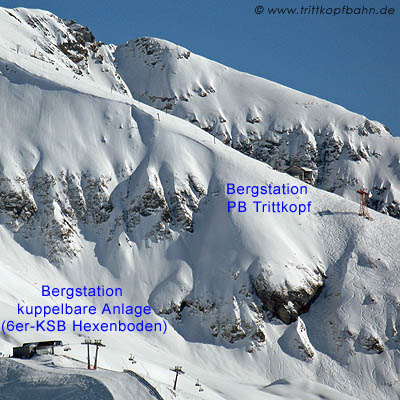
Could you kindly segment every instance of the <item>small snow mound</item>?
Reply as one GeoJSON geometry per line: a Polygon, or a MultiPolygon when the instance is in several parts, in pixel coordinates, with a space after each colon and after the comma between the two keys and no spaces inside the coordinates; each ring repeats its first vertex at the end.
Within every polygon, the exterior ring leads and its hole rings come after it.
{"type": "Polygon", "coordinates": [[[279,341],[279,343],[284,351],[291,355],[304,361],[312,361],[315,355],[315,350],[309,340],[306,327],[302,319],[299,317],[297,321],[293,323],[290,327],[279,341]]]}
{"type": "Polygon", "coordinates": [[[286,399],[307,400],[318,400],[322,399],[327,400],[354,400],[355,398],[335,390],[327,386],[302,378],[295,379],[281,379],[274,382],[262,389],[266,392],[286,399]]]}

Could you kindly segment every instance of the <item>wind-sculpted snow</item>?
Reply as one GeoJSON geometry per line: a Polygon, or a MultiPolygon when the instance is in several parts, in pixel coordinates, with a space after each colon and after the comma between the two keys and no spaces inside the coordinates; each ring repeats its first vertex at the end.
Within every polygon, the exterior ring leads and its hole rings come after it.
{"type": "MultiPolygon", "coordinates": [[[[206,388],[200,399],[276,399],[276,395],[312,398],[307,395],[333,398],[338,394],[325,387],[308,383],[313,380],[360,399],[397,398],[398,378],[399,299],[398,259],[400,258],[399,220],[371,211],[371,221],[358,216],[358,204],[306,184],[307,193],[279,195],[280,202],[311,203],[311,213],[228,212],[228,201],[253,201],[252,195],[226,194],[227,182],[238,186],[298,185],[301,182],[225,145],[194,124],[132,99],[129,95],[107,93],[99,80],[96,90],[84,77],[69,85],[66,72],[44,77],[35,59],[31,64],[16,53],[7,61],[3,46],[0,78],[0,305],[2,318],[15,319],[16,303],[58,305],[61,299],[40,297],[40,288],[43,283],[59,287],[97,286],[121,287],[126,305],[151,305],[150,322],[167,321],[167,334],[114,333],[99,334],[108,346],[101,350],[105,368],[138,370],[160,390],[154,380],[170,386],[172,366],[182,364],[187,374],[179,378],[185,394],[198,388],[194,384],[199,377],[206,388]],[[129,352],[138,357],[138,366],[128,363],[129,352]]],[[[270,104],[262,112],[254,107],[235,119],[228,102],[222,110],[220,124],[240,125],[242,119],[285,147],[292,158],[299,153],[309,160],[309,167],[320,157],[320,143],[326,143],[325,159],[330,161],[318,166],[326,188],[336,192],[340,184],[345,195],[362,183],[378,182],[386,173],[386,189],[379,188],[385,203],[395,204],[398,174],[397,144],[381,124],[368,121],[341,108],[268,82],[229,70],[177,47],[175,55],[178,63],[202,62],[197,85],[185,104],[215,97],[222,90],[220,84],[247,87],[270,104]],[[263,97],[260,87],[267,85],[270,95],[263,97]],[[267,109],[277,116],[267,121],[267,109]]],[[[171,66],[163,56],[166,46],[170,57],[174,53],[170,43],[139,41],[117,50],[120,68],[126,50],[139,53],[135,55],[153,70],[165,71],[171,66]]],[[[59,21],[48,13],[33,11],[41,38],[66,26],[81,33],[76,36],[90,41],[94,40],[84,27],[59,21]],[[55,31],[50,29],[49,21],[56,21],[55,31]]],[[[35,340],[29,332],[14,332],[0,337],[0,350],[8,354],[12,345],[35,340]]],[[[73,356],[85,360],[79,334],[63,332],[63,341],[71,344],[73,356]]],[[[104,320],[132,322],[129,315],[104,315],[104,320]]],[[[34,28],[25,22],[17,30],[23,39],[34,28]]],[[[15,17],[28,22],[31,12],[10,10],[15,17]]],[[[101,299],[82,299],[82,305],[101,305],[101,299]]],[[[16,19],[1,8],[1,18],[16,19]]],[[[174,396],[168,388],[161,394],[165,399],[174,396]]],[[[198,393],[176,398],[195,399],[198,393]]],[[[174,102],[172,110],[180,109],[180,100],[174,102]]],[[[118,305],[118,299],[110,299],[110,306],[118,305]]]]}
{"type": "Polygon", "coordinates": [[[303,399],[314,400],[322,399],[329,400],[351,400],[353,398],[342,393],[335,392],[330,388],[325,387],[317,383],[312,382],[299,378],[291,380],[281,379],[269,385],[264,389],[266,393],[275,394],[278,398],[293,399],[299,399],[301,395],[303,399]]]}

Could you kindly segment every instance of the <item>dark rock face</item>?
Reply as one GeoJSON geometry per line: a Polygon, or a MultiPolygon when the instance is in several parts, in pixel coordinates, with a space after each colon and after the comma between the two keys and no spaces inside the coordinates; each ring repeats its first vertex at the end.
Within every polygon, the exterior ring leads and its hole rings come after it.
{"type": "Polygon", "coordinates": [[[193,232],[193,213],[197,212],[201,198],[206,195],[206,191],[196,177],[188,176],[180,189],[176,188],[174,192],[164,192],[164,188],[158,176],[153,178],[141,195],[134,193],[122,202],[122,210],[115,211],[110,192],[111,178],[103,175],[93,176],[87,172],[75,173],[61,171],[58,176],[49,174],[39,175],[32,174],[30,178],[20,176],[12,179],[0,175],[0,223],[4,224],[22,240],[27,241],[34,237],[41,242],[42,254],[55,264],[63,263],[64,258],[75,258],[80,250],[79,240],[81,227],[85,226],[96,233],[105,229],[109,230],[108,241],[112,239],[118,227],[136,239],[136,229],[141,225],[145,227],[145,235],[137,239],[149,238],[157,242],[170,238],[173,230],[193,232]]]}
{"type": "Polygon", "coordinates": [[[157,242],[169,238],[171,235],[172,231],[169,226],[171,222],[171,213],[163,193],[162,187],[157,184],[159,180],[155,180],[155,184],[149,184],[142,196],[136,196],[131,200],[130,204],[123,214],[126,230],[130,234],[134,234],[135,230],[144,219],[152,216],[156,216],[156,222],[152,225],[150,229],[146,234],[146,238],[152,238],[157,242]]]}
{"type": "MultiPolygon", "coordinates": [[[[34,34],[38,34],[45,38],[45,40],[37,40],[35,50],[29,55],[39,60],[56,66],[56,71],[59,71],[60,64],[72,72],[75,79],[91,74],[90,63],[103,64],[102,72],[106,73],[111,79],[113,91],[128,95],[129,91],[121,78],[115,69],[113,57],[111,53],[113,46],[105,46],[103,42],[97,41],[95,37],[88,27],[79,24],[74,21],[63,20],[51,13],[39,14],[33,12],[25,18],[28,25],[35,31],[34,34]],[[57,24],[57,33],[54,32],[54,24],[57,24]]],[[[18,18],[9,13],[13,17],[22,23],[18,18]]]]}
{"type": "Polygon", "coordinates": [[[370,352],[376,353],[378,354],[382,353],[385,349],[385,347],[383,343],[381,338],[374,336],[370,333],[369,335],[364,333],[364,335],[360,335],[358,339],[360,346],[366,350],[370,352]]]}
{"type": "Polygon", "coordinates": [[[229,301],[216,301],[201,299],[192,299],[190,294],[178,304],[172,303],[166,308],[158,312],[163,318],[167,318],[170,322],[179,332],[180,322],[190,319],[199,322],[202,328],[206,328],[213,337],[217,339],[223,339],[222,343],[228,346],[233,345],[239,342],[247,341],[247,351],[251,353],[265,345],[267,340],[264,325],[264,315],[261,307],[257,306],[253,299],[254,294],[249,291],[243,296],[235,296],[229,301]]]}
{"type": "Polygon", "coordinates": [[[387,211],[387,214],[394,217],[398,219],[400,219],[400,203],[396,201],[393,201],[393,202],[386,206],[382,206],[382,210],[383,212],[387,211]]]}
{"type": "Polygon", "coordinates": [[[146,238],[152,238],[157,242],[166,238],[170,238],[173,230],[193,232],[193,213],[197,212],[200,199],[206,195],[206,191],[198,182],[196,178],[189,176],[181,189],[175,188],[175,191],[166,191],[158,177],[154,176],[149,183],[143,194],[134,196],[127,205],[123,213],[123,218],[126,228],[127,234],[133,234],[135,230],[143,220],[145,218],[149,218],[153,224],[151,228],[146,234],[146,238]]]}
{"type": "Polygon", "coordinates": [[[255,292],[261,301],[265,310],[270,312],[272,315],[277,317],[285,323],[289,324],[297,320],[298,316],[307,311],[314,300],[318,297],[322,290],[323,286],[323,276],[319,271],[315,271],[313,276],[308,276],[303,285],[298,287],[291,286],[286,280],[279,285],[272,284],[270,280],[270,275],[268,271],[262,267],[254,268],[250,271],[250,278],[255,292]]]}
{"type": "MultiPolygon", "coordinates": [[[[155,39],[148,37],[142,37],[133,41],[135,47],[149,58],[144,62],[152,68],[161,62],[161,69],[165,69],[165,65],[162,62],[162,57],[164,50],[159,41],[155,39]]],[[[188,50],[179,47],[179,51],[177,51],[176,58],[179,59],[189,59],[191,54],[188,50]]]]}
{"type": "MultiPolygon", "coordinates": [[[[19,225],[27,223],[37,212],[37,207],[35,203],[33,198],[25,191],[17,192],[10,188],[10,190],[6,190],[3,188],[0,192],[0,210],[2,210],[6,218],[6,223],[11,230],[19,229],[18,228],[19,225]]],[[[1,188],[1,181],[0,186],[1,188]]]]}
{"type": "Polygon", "coordinates": [[[66,57],[74,63],[70,66],[78,75],[82,75],[83,73],[88,71],[89,59],[91,57],[98,59],[99,63],[103,63],[103,55],[97,53],[98,51],[103,44],[102,42],[97,42],[93,34],[87,26],[83,26],[73,21],[63,20],[68,32],[63,34],[63,39],[57,44],[58,48],[66,57]]]}

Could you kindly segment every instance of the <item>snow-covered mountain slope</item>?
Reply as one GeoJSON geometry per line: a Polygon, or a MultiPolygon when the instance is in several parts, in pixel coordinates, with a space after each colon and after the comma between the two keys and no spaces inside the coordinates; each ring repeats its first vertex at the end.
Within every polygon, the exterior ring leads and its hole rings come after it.
{"type": "Polygon", "coordinates": [[[100,96],[124,99],[131,96],[128,89],[115,69],[113,53],[115,46],[105,44],[96,40],[94,36],[87,27],[72,21],[63,20],[49,12],[40,10],[33,10],[21,8],[11,9],[0,8],[0,72],[13,81],[22,84],[26,82],[26,76],[21,77],[20,73],[21,69],[31,75],[31,82],[40,78],[41,84],[53,89],[61,86],[100,96]]]}
{"type": "MultiPolygon", "coordinates": [[[[111,287],[122,287],[126,304],[148,304],[170,324],[167,336],[110,334],[103,337],[119,355],[126,351],[121,339],[144,358],[160,363],[160,356],[152,356],[155,346],[164,349],[162,359],[195,366],[205,384],[229,398],[241,398],[239,382],[243,379],[254,387],[292,376],[304,376],[362,398],[397,392],[397,381],[390,377],[396,370],[397,305],[399,281],[397,272],[399,221],[376,213],[372,222],[359,218],[357,204],[308,186],[309,194],[301,197],[281,196],[286,201],[312,201],[312,213],[303,215],[287,214],[227,213],[227,206],[226,183],[259,185],[268,183],[296,185],[298,181],[213,140],[212,136],[181,119],[163,114],[158,122],[157,110],[144,105],[131,105],[64,90],[44,89],[37,83],[16,84],[0,76],[1,110],[1,197],[2,314],[15,319],[15,303],[41,304],[40,285],[46,283],[61,287],[95,286],[100,282],[111,287]],[[308,314],[287,326],[271,316],[276,315],[286,322],[293,321],[319,292],[326,274],[325,287],[308,314]],[[205,372],[211,368],[231,377],[228,382],[211,377],[205,372]],[[367,385],[370,367],[380,372],[375,385],[367,385]]],[[[15,333],[2,340],[14,343],[32,341],[32,333],[15,333]]],[[[112,359],[107,366],[120,369],[121,360],[112,359]]],[[[60,304],[62,299],[52,298],[48,304],[60,304]]],[[[77,343],[70,332],[65,341],[77,343]]],[[[130,316],[117,316],[124,321],[130,321],[130,316]]],[[[243,197],[251,203],[252,196],[243,197]]],[[[85,352],[78,349],[81,359],[85,352]]]]}
{"type": "Polygon", "coordinates": [[[372,193],[370,207],[396,217],[400,217],[400,139],[393,138],[385,126],[331,103],[266,80],[237,71],[192,53],[187,49],[163,40],[144,37],[128,42],[115,50],[117,70],[128,86],[134,98],[191,122],[213,135],[223,142],[249,156],[267,163],[282,170],[292,165],[310,168],[315,171],[315,182],[318,187],[353,200],[357,199],[356,191],[363,183],[372,193]]]}
{"type": "MultiPolygon", "coordinates": [[[[2,399],[9,400],[23,400],[27,398],[27,392],[32,400],[51,400],[55,399],[64,400],[72,399],[77,400],[91,399],[114,400],[136,399],[151,400],[170,400],[174,398],[173,393],[163,386],[163,397],[151,384],[144,380],[138,380],[131,371],[119,372],[100,369],[96,371],[85,369],[86,364],[64,356],[40,356],[31,361],[0,359],[0,394],[2,399]]],[[[183,394],[181,400],[194,400],[195,396],[183,394]]]]}
{"type": "Polygon", "coordinates": [[[32,83],[39,77],[46,79],[40,84],[50,88],[64,87],[106,98],[129,102],[133,98],[191,122],[231,146],[249,156],[267,163],[282,170],[291,165],[310,168],[315,171],[313,181],[318,187],[353,200],[357,199],[356,189],[363,184],[371,191],[370,207],[398,218],[400,199],[399,165],[400,140],[392,137],[384,125],[348,111],[341,107],[315,97],[301,93],[272,82],[237,71],[197,55],[179,46],[160,39],[140,38],[117,47],[98,42],[88,28],[71,21],[62,20],[49,12],[19,8],[12,10],[0,8],[0,72],[16,83],[26,81],[20,76],[21,70],[30,74],[32,83]]]}
{"type": "MultiPolygon", "coordinates": [[[[101,349],[101,366],[112,370],[135,369],[168,398],[173,375],[169,368],[181,364],[187,373],[180,377],[176,399],[238,399],[315,398],[344,399],[346,394],[361,399],[395,398],[398,394],[400,274],[397,267],[400,254],[399,220],[372,211],[373,222],[358,216],[358,204],[308,185],[306,195],[280,195],[278,200],[293,203],[312,201],[311,213],[260,213],[253,207],[244,213],[228,212],[227,201],[246,201],[250,205],[255,198],[249,195],[226,195],[226,185],[298,185],[303,183],[229,147],[195,125],[123,95],[111,94],[82,80],[78,86],[69,86],[66,69],[55,79],[42,76],[38,64],[27,66],[16,57],[13,62],[14,73],[4,71],[0,78],[0,312],[1,320],[33,321],[31,315],[16,315],[17,304],[55,306],[67,301],[61,297],[41,297],[40,286],[75,287],[103,285],[122,288],[123,298],[108,298],[109,304],[151,305],[148,322],[167,324],[167,333],[111,332],[97,333],[57,332],[58,338],[71,345],[71,356],[82,361],[86,357],[82,338],[102,339],[107,348],[101,349]],[[139,362],[134,367],[127,358],[132,352],[139,362]],[[204,392],[197,392],[196,378],[204,385],[204,392]]],[[[15,332],[0,335],[0,351],[9,355],[12,345],[54,338],[55,333],[15,332]]],[[[84,315],[85,322],[136,322],[131,315],[84,315]]],[[[103,307],[104,298],[81,298],[69,300],[69,304],[103,307]]],[[[29,16],[31,11],[21,10],[17,16],[29,16]]],[[[75,316],[64,317],[69,326],[75,316]]]]}
{"type": "MultiPolygon", "coordinates": [[[[40,356],[31,361],[0,359],[0,394],[4,400],[25,400],[28,392],[31,400],[71,400],[99,399],[104,400],[124,400],[128,399],[153,400],[197,400],[201,398],[195,394],[181,391],[176,393],[163,384],[158,384],[158,389],[141,377],[137,378],[138,374],[130,370],[125,370],[121,372],[100,369],[96,371],[84,369],[85,364],[64,356],[40,356]]],[[[349,400],[353,398],[328,387],[302,379],[295,380],[282,380],[272,384],[264,389],[266,393],[263,398],[267,400],[292,399],[299,399],[298,393],[303,393],[303,400],[317,400],[323,398],[329,400],[349,400]]],[[[219,395],[207,388],[208,393],[202,398],[221,399],[219,395]]]]}

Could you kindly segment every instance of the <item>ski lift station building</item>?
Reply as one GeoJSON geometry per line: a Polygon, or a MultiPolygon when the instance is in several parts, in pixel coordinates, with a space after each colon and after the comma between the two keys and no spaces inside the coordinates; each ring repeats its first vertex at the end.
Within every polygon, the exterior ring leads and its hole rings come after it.
{"type": "Polygon", "coordinates": [[[310,168],[302,167],[300,167],[296,165],[293,165],[282,171],[289,174],[290,175],[307,183],[312,184],[315,182],[316,176],[316,171],[310,168]]]}
{"type": "Polygon", "coordinates": [[[13,348],[13,358],[31,358],[35,355],[54,354],[54,347],[63,345],[62,341],[57,340],[53,341],[47,341],[37,342],[25,343],[21,346],[13,348]]]}

